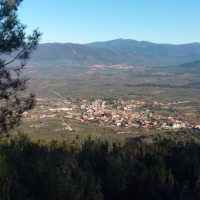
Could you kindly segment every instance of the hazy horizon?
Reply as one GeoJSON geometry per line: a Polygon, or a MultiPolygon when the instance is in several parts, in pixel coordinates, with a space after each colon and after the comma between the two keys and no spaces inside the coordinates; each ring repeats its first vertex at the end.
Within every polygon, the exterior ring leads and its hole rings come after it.
{"type": "Polygon", "coordinates": [[[70,42],[72,41],[60,42],[55,41],[49,42],[40,42],[40,44],[52,44],[56,43],[61,44],[71,43],[75,44],[79,44],[83,45],[92,43],[101,42],[105,42],[119,40],[131,40],[139,42],[148,42],[158,44],[162,44],[177,45],[182,45],[189,44],[193,44],[197,43],[195,44],[200,44],[200,42],[196,42],[184,43],[177,44],[171,43],[163,43],[165,42],[158,43],[150,41],[144,40],[139,40],[128,38],[115,38],[117,39],[105,40],[101,40],[103,41],[99,40],[86,43],[70,42]]]}

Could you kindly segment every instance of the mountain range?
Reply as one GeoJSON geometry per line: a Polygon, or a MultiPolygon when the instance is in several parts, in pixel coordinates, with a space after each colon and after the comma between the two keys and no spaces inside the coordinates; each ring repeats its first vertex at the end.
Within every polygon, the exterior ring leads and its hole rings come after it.
{"type": "Polygon", "coordinates": [[[86,65],[103,64],[107,65],[126,64],[136,66],[159,66],[176,65],[197,60],[200,60],[200,43],[194,43],[178,45],[168,44],[158,44],[145,41],[140,42],[135,40],[127,39],[117,39],[109,41],[101,42],[96,42],[87,44],[61,43],[52,43],[40,44],[37,49],[32,56],[31,63],[42,63],[51,64],[51,63],[75,65],[86,65]]]}

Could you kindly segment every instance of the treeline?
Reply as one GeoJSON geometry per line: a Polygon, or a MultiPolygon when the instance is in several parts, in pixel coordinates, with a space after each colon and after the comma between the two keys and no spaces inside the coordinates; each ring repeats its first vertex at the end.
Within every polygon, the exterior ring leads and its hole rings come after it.
{"type": "Polygon", "coordinates": [[[145,87],[143,86],[150,87],[156,87],[171,88],[199,88],[200,83],[198,82],[192,82],[194,83],[190,83],[186,85],[176,86],[178,85],[163,84],[149,83],[141,84],[139,84],[135,87],[145,87]]]}
{"type": "Polygon", "coordinates": [[[123,200],[127,199],[150,200],[195,200],[200,199],[200,145],[193,142],[177,145],[169,141],[154,143],[134,142],[130,141],[121,147],[114,144],[110,147],[108,143],[99,141],[92,141],[89,139],[82,144],[67,144],[56,141],[48,142],[44,140],[31,141],[27,136],[19,135],[12,139],[8,138],[1,139],[0,144],[0,199],[23,200],[123,200]]]}
{"type": "Polygon", "coordinates": [[[154,87],[169,88],[200,88],[200,82],[194,82],[190,83],[186,85],[180,85],[180,86],[168,84],[163,84],[151,83],[147,83],[135,85],[129,84],[124,84],[124,86],[129,87],[154,87]]]}

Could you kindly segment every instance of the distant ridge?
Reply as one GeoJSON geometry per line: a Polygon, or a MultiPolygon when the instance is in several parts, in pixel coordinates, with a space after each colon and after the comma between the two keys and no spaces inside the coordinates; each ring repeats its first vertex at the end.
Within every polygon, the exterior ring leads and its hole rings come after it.
{"type": "Polygon", "coordinates": [[[183,63],[190,62],[197,60],[200,60],[200,43],[195,43],[178,45],[166,44],[157,44],[146,41],[138,41],[130,39],[118,39],[109,41],[101,42],[96,42],[88,44],[84,44],[64,43],[66,44],[58,43],[52,43],[40,44],[37,51],[33,54],[32,59],[32,63],[38,63],[42,62],[49,63],[55,62],[56,63],[74,64],[83,65],[104,64],[108,65],[117,64],[127,64],[137,66],[160,66],[175,65],[179,65],[183,63]]]}
{"type": "Polygon", "coordinates": [[[139,41],[128,39],[117,39],[115,40],[108,41],[102,42],[96,42],[88,44],[86,44],[87,46],[95,48],[108,48],[113,50],[122,51],[134,51],[159,55],[166,56],[177,56],[175,57],[182,56],[186,56],[193,55],[195,54],[200,55],[200,43],[193,43],[177,45],[169,44],[158,44],[146,41],[139,41]]]}
{"type": "Polygon", "coordinates": [[[188,68],[192,68],[195,69],[193,68],[198,69],[200,70],[200,60],[196,60],[198,61],[195,61],[187,63],[181,64],[180,67],[188,68]]]}

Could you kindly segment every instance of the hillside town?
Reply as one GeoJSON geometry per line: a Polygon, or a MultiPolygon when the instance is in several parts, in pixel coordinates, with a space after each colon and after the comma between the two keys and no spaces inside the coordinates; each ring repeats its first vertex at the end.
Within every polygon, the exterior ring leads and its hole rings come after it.
{"type": "Polygon", "coordinates": [[[69,100],[52,101],[45,99],[37,98],[37,106],[35,110],[31,113],[25,112],[23,115],[31,120],[43,118],[58,118],[62,119],[62,121],[66,118],[74,119],[83,122],[95,122],[95,124],[111,126],[111,127],[138,128],[142,128],[146,130],[155,129],[168,129],[193,128],[200,129],[200,124],[191,124],[185,121],[183,116],[169,116],[158,114],[151,110],[158,108],[157,107],[165,109],[172,105],[188,103],[188,101],[177,102],[167,103],[156,102],[156,101],[151,102],[147,102],[140,100],[133,100],[125,102],[122,100],[111,100],[107,101],[98,99],[88,100],[84,99],[77,103],[73,102],[69,100]]]}

